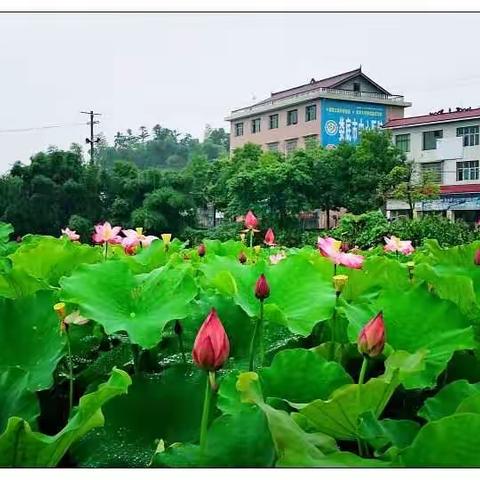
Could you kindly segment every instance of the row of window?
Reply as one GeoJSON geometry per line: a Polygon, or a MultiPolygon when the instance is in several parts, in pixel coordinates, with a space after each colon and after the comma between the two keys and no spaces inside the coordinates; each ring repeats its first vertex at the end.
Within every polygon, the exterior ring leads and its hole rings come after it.
{"type": "MultiPolygon", "coordinates": [[[[473,126],[459,127],[456,132],[457,137],[463,137],[463,145],[466,147],[479,145],[480,129],[478,124],[473,126]]],[[[436,149],[437,139],[443,138],[443,130],[436,130],[434,131],[429,131],[423,132],[422,150],[432,150],[436,149]]],[[[410,152],[410,134],[399,134],[395,136],[395,144],[402,152],[410,152]]]]}
{"type": "MultiPolygon", "coordinates": [[[[298,146],[298,137],[293,139],[289,139],[284,142],[284,149],[287,154],[293,152],[298,146]]],[[[303,137],[305,146],[308,147],[318,145],[318,135],[309,135],[303,137]]],[[[269,151],[280,151],[280,142],[271,142],[266,145],[269,151]]]]}
{"type": "MultiPolygon", "coordinates": [[[[460,161],[456,162],[456,180],[460,181],[479,180],[479,160],[473,161],[460,161]]],[[[422,174],[428,173],[432,181],[438,183],[442,183],[442,162],[421,163],[421,170],[422,174]]]]}
{"type": "MultiPolygon", "coordinates": [[[[316,120],[317,117],[316,104],[305,106],[305,122],[316,120]]],[[[287,112],[286,126],[298,124],[298,109],[294,109],[287,112]]],[[[273,114],[268,116],[268,123],[269,129],[274,129],[279,128],[279,114],[273,114]]],[[[261,131],[261,118],[256,118],[251,120],[250,125],[252,135],[261,131]]],[[[244,132],[244,122],[236,122],[234,128],[235,136],[243,136],[244,132]]]]}

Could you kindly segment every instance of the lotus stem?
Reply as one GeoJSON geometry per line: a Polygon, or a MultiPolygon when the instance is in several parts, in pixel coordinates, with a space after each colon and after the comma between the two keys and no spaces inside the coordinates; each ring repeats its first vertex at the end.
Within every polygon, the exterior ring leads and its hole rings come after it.
{"type": "Polygon", "coordinates": [[[255,360],[256,347],[259,343],[259,367],[263,364],[264,351],[263,342],[263,322],[264,312],[263,299],[260,302],[260,315],[256,321],[250,344],[249,361],[249,371],[254,371],[255,363],[254,358],[255,360]]]}
{"type": "MultiPolygon", "coordinates": [[[[363,355],[362,365],[360,370],[358,382],[358,393],[357,400],[359,408],[361,407],[361,399],[362,387],[364,383],[365,377],[366,372],[368,364],[368,355],[363,355]]],[[[367,450],[366,446],[361,438],[357,438],[357,442],[359,455],[363,457],[367,450]]]]}
{"type": "Polygon", "coordinates": [[[68,396],[69,400],[69,404],[68,414],[69,418],[73,407],[73,362],[71,350],[71,345],[69,333],[68,328],[65,331],[66,333],[67,355],[68,359],[69,381],[69,394],[68,396]]]}
{"type": "Polygon", "coordinates": [[[210,413],[210,408],[212,393],[212,386],[215,382],[215,372],[208,372],[206,378],[206,384],[204,400],[202,416],[200,430],[200,452],[203,454],[205,450],[206,442],[206,438],[210,413]]]}
{"type": "Polygon", "coordinates": [[[254,233],[252,228],[250,231],[250,240],[249,238],[250,248],[254,247],[253,246],[253,237],[254,233]]]}
{"type": "Polygon", "coordinates": [[[108,248],[108,242],[105,242],[104,245],[104,258],[105,262],[107,260],[108,248]]]}

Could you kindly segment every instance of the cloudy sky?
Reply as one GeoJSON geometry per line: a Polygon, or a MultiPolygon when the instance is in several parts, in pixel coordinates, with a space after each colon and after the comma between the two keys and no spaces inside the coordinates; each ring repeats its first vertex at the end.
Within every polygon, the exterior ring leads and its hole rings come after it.
{"type": "Polygon", "coordinates": [[[115,132],[144,125],[150,128],[156,124],[201,137],[206,123],[218,127],[227,126],[223,119],[229,111],[261,99],[274,91],[356,68],[362,63],[364,72],[393,93],[402,94],[413,103],[407,114],[419,114],[442,108],[461,106],[480,106],[480,69],[477,56],[479,14],[318,14],[0,14],[0,173],[17,160],[28,162],[30,155],[51,145],[67,147],[73,142],[83,143],[89,130],[80,111],[93,109],[103,114],[99,128],[111,142],[115,132]],[[9,131],[60,124],[64,127],[14,132],[9,131]]]}

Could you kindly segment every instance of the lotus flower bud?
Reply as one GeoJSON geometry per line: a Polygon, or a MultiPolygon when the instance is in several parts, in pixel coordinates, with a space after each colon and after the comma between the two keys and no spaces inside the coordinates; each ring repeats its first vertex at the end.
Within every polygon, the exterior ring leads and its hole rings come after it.
{"type": "Polygon", "coordinates": [[[245,217],[245,221],[244,222],[245,228],[249,230],[253,230],[257,228],[258,224],[258,220],[255,216],[251,210],[249,210],[245,217]]]}
{"type": "Polygon", "coordinates": [[[61,302],[54,304],[53,308],[58,317],[60,321],[60,331],[62,332],[66,331],[66,330],[68,326],[65,321],[66,315],[66,307],[65,303],[61,302]]]}
{"type": "Polygon", "coordinates": [[[172,234],[168,233],[163,233],[162,235],[161,233],[161,238],[165,246],[168,246],[170,244],[171,240],[172,234]]]}
{"type": "Polygon", "coordinates": [[[206,252],[206,248],[204,244],[203,243],[199,245],[197,251],[199,256],[202,257],[204,256],[206,252]]]}
{"type": "Polygon", "coordinates": [[[65,303],[61,302],[54,304],[53,308],[58,317],[61,322],[63,322],[66,316],[66,307],[65,303]]]}
{"type": "Polygon", "coordinates": [[[261,301],[265,300],[270,294],[270,288],[264,275],[265,274],[261,274],[256,283],[255,288],[255,296],[261,301]]]}
{"type": "Polygon", "coordinates": [[[475,265],[480,265],[480,249],[477,249],[477,250],[474,257],[474,261],[475,265]]]}
{"type": "Polygon", "coordinates": [[[275,238],[273,230],[270,228],[269,228],[266,233],[264,239],[264,243],[269,246],[275,246],[275,238]]]}
{"type": "Polygon", "coordinates": [[[247,261],[247,257],[243,251],[239,253],[238,259],[241,264],[245,264],[247,261]]]}
{"type": "Polygon", "coordinates": [[[363,327],[359,334],[357,343],[358,345],[359,352],[370,357],[375,357],[382,353],[385,343],[385,326],[382,312],[381,311],[363,327]]]}
{"type": "Polygon", "coordinates": [[[197,333],[192,352],[193,361],[199,367],[211,371],[215,371],[222,367],[223,363],[228,359],[230,349],[228,337],[215,309],[213,307],[209,314],[197,333]]]}
{"type": "Polygon", "coordinates": [[[340,294],[343,290],[347,282],[349,277],[346,275],[334,275],[332,281],[333,279],[333,285],[337,294],[340,294]]]}

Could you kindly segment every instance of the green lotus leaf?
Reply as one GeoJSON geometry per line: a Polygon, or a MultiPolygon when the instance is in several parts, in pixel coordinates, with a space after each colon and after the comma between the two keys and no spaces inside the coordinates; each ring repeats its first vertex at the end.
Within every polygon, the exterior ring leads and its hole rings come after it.
{"type": "Polygon", "coordinates": [[[82,315],[99,323],[103,326],[107,334],[123,331],[127,332],[132,342],[146,348],[152,348],[160,341],[164,327],[169,321],[184,318],[188,313],[188,304],[196,296],[197,290],[189,265],[174,267],[162,267],[147,274],[134,276],[126,264],[119,261],[108,261],[94,265],[85,265],[81,267],[69,277],[62,278],[62,300],[78,305],[82,315]]]}
{"type": "Polygon", "coordinates": [[[10,367],[0,371],[0,432],[4,432],[9,417],[20,417],[31,424],[35,422],[40,412],[37,398],[35,394],[28,389],[29,379],[29,374],[27,371],[17,367],[10,367]]]}
{"type": "Polygon", "coordinates": [[[64,354],[65,337],[60,334],[59,321],[53,309],[56,300],[50,291],[39,291],[34,295],[13,300],[0,298],[0,370],[10,367],[17,367],[29,372],[27,388],[32,391],[42,390],[51,387],[53,380],[52,375],[58,363],[64,354]]]}
{"type": "Polygon", "coordinates": [[[314,261],[310,261],[299,255],[292,255],[276,265],[266,265],[262,259],[253,265],[241,265],[237,259],[231,259],[227,257],[210,257],[202,264],[201,269],[205,275],[206,285],[215,288],[223,294],[231,297],[250,316],[259,316],[259,303],[254,294],[255,284],[261,273],[265,274],[270,287],[270,295],[265,301],[265,321],[276,322],[288,327],[292,333],[307,336],[318,322],[325,321],[331,317],[335,303],[335,295],[331,281],[331,265],[324,259],[316,257],[314,261]]]}
{"type": "Polygon", "coordinates": [[[377,418],[383,411],[398,384],[389,382],[381,378],[373,378],[359,388],[358,384],[345,385],[336,390],[329,400],[316,400],[306,405],[296,405],[301,413],[317,430],[340,440],[354,440],[359,437],[358,426],[360,415],[365,412],[371,410],[377,418]]]}
{"type": "Polygon", "coordinates": [[[45,288],[45,284],[40,280],[33,277],[22,269],[20,268],[11,268],[4,273],[0,273],[0,296],[13,299],[26,296],[31,295],[41,289],[45,288]]]}
{"type": "Polygon", "coordinates": [[[431,422],[422,427],[410,446],[400,453],[399,459],[402,464],[409,467],[480,467],[480,437],[478,433],[480,429],[480,415],[475,413],[457,413],[431,422]]]}
{"type": "Polygon", "coordinates": [[[422,408],[419,410],[417,415],[429,421],[434,421],[453,414],[464,400],[479,393],[480,393],[480,383],[471,384],[464,380],[458,380],[445,386],[434,396],[426,400],[422,408]]]}
{"type": "Polygon", "coordinates": [[[0,436],[0,466],[21,467],[52,467],[58,464],[71,445],[93,428],[103,425],[104,420],[101,408],[107,402],[115,396],[126,393],[131,381],[128,374],[120,370],[114,370],[108,382],[99,385],[96,391],[83,396],[68,423],[60,432],[52,436],[33,431],[29,423],[23,419],[15,416],[10,418],[5,431],[0,436]]]}
{"type": "Polygon", "coordinates": [[[480,269],[474,262],[475,253],[480,247],[480,242],[446,248],[441,248],[437,241],[427,241],[426,250],[419,265],[415,269],[415,275],[425,280],[433,287],[433,291],[441,298],[450,300],[458,305],[463,313],[473,318],[478,318],[480,311],[480,269]]]}
{"type": "Polygon", "coordinates": [[[279,352],[274,358],[270,367],[260,369],[259,373],[263,392],[266,397],[277,397],[285,399],[291,402],[306,403],[316,399],[327,399],[334,390],[345,384],[352,383],[352,379],[345,371],[341,365],[335,362],[329,362],[319,355],[306,349],[292,349],[279,352]]]}
{"type": "Polygon", "coordinates": [[[25,236],[21,245],[10,257],[14,269],[20,269],[32,277],[41,281],[47,286],[57,286],[60,278],[65,275],[69,274],[82,264],[88,264],[96,262],[101,258],[102,253],[100,248],[72,242],[66,238],[57,238],[46,236],[41,237],[37,236],[25,236]]]}
{"type": "Polygon", "coordinates": [[[197,441],[201,419],[205,384],[205,373],[197,369],[191,370],[179,366],[170,368],[161,374],[137,376],[133,377],[133,382],[127,395],[114,399],[104,407],[105,424],[102,429],[93,430],[74,446],[72,454],[80,466],[97,467],[143,467],[148,465],[155,451],[157,441],[163,438],[166,443],[197,441]]]}
{"type": "Polygon", "coordinates": [[[370,410],[361,415],[359,419],[359,433],[362,438],[367,441],[378,451],[383,450],[391,446],[400,448],[404,448],[410,445],[418,432],[420,428],[419,424],[410,420],[400,420],[388,419],[378,420],[370,410]]]}
{"type": "Polygon", "coordinates": [[[239,375],[236,386],[243,402],[252,403],[262,410],[267,420],[269,429],[274,443],[276,453],[277,465],[282,466],[293,466],[300,465],[304,462],[313,462],[323,459],[325,456],[324,450],[330,452],[332,449],[331,439],[325,436],[320,436],[308,433],[303,430],[287,412],[276,409],[264,402],[258,376],[255,372],[247,372],[239,375]]]}
{"type": "Polygon", "coordinates": [[[474,348],[475,344],[472,325],[457,306],[449,301],[440,299],[428,291],[424,284],[419,284],[409,290],[405,290],[400,294],[394,286],[386,285],[384,289],[374,301],[367,303],[352,304],[344,303],[342,309],[349,321],[349,337],[352,342],[356,342],[359,331],[379,310],[383,311],[386,328],[386,339],[388,344],[396,350],[402,350],[414,353],[420,350],[429,351],[425,357],[425,369],[417,374],[409,376],[403,383],[406,388],[426,388],[433,387],[439,374],[443,371],[455,351],[474,348]]]}

